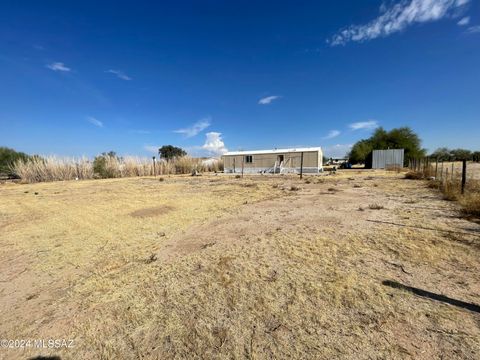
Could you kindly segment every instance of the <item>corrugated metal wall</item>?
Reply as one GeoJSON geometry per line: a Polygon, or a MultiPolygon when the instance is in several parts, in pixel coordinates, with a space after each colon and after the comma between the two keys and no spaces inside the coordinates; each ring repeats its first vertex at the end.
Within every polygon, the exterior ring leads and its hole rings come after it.
{"type": "Polygon", "coordinates": [[[398,168],[402,168],[404,164],[404,149],[389,149],[387,150],[373,150],[372,159],[372,169],[398,168]]]}

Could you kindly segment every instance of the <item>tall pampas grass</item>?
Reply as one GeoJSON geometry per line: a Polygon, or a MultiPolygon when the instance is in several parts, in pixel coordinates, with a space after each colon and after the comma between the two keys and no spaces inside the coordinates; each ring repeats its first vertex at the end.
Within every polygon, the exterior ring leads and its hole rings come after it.
{"type": "Polygon", "coordinates": [[[25,161],[21,160],[17,160],[13,165],[12,170],[16,174],[25,182],[31,183],[35,182],[52,181],[83,179],[91,179],[94,175],[91,161],[84,157],[80,158],[71,158],[51,156],[45,157],[41,157],[35,156],[25,161]]]}
{"type": "Polygon", "coordinates": [[[224,170],[222,161],[213,161],[205,162],[204,160],[187,156],[173,159],[168,161],[161,159],[155,163],[155,169],[151,158],[128,156],[124,157],[110,156],[104,156],[102,160],[101,169],[94,169],[94,162],[86,157],[76,158],[50,156],[42,157],[37,156],[24,160],[19,160],[14,163],[11,170],[20,177],[23,182],[31,183],[40,182],[89,179],[100,178],[115,178],[159,175],[180,174],[189,174],[195,170],[199,172],[216,172],[224,170]]]}

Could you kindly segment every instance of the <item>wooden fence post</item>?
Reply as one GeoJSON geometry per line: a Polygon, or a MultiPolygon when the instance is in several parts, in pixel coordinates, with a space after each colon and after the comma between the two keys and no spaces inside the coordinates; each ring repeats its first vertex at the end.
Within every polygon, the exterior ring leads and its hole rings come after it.
{"type": "Polygon", "coordinates": [[[301,152],[301,157],[300,172],[300,179],[304,178],[303,177],[303,164],[304,152],[301,152]]]}
{"type": "Polygon", "coordinates": [[[466,181],[466,176],[467,164],[466,159],[464,159],[462,165],[462,175],[461,190],[461,194],[464,194],[465,187],[466,181]]]}
{"type": "Polygon", "coordinates": [[[437,180],[438,168],[438,157],[436,158],[435,173],[435,180],[437,180]]]}
{"type": "Polygon", "coordinates": [[[452,162],[452,170],[451,168],[452,171],[451,176],[451,180],[454,181],[454,162],[452,162]]]}
{"type": "Polygon", "coordinates": [[[236,161],[236,157],[234,157],[233,160],[233,171],[234,175],[236,171],[235,165],[236,163],[235,159],[236,161]]]}
{"type": "Polygon", "coordinates": [[[156,160],[155,156],[152,157],[153,163],[153,174],[155,178],[156,176],[156,163],[155,159],[156,160]]]}

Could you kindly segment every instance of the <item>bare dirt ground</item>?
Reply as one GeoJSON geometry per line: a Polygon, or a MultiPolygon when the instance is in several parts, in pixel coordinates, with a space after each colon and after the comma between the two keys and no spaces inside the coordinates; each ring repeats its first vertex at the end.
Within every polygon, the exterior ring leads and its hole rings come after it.
{"type": "Polygon", "coordinates": [[[457,204],[445,201],[422,181],[405,180],[401,173],[353,170],[320,177],[255,176],[242,179],[222,176],[139,178],[25,185],[9,184],[0,185],[0,339],[73,339],[73,348],[0,349],[0,358],[21,359],[42,355],[57,355],[63,359],[276,358],[359,359],[382,358],[407,359],[478,359],[480,355],[480,224],[459,218],[457,204]]]}

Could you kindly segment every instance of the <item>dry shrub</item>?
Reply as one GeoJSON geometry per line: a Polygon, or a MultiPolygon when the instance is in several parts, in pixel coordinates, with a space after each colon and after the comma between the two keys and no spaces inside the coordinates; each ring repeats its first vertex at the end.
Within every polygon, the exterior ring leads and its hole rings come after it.
{"type": "Polygon", "coordinates": [[[188,156],[183,156],[185,157],[176,158],[173,162],[176,174],[190,174],[194,170],[200,171],[201,164],[200,159],[196,159],[188,156]]]}
{"type": "Polygon", "coordinates": [[[371,204],[367,207],[369,207],[369,209],[375,210],[379,210],[384,209],[384,206],[377,203],[373,203],[375,204],[371,204]]]}
{"type": "Polygon", "coordinates": [[[478,217],[480,217],[480,193],[471,193],[465,195],[460,199],[460,203],[462,207],[462,210],[461,210],[464,215],[468,215],[478,217]]]}
{"type": "Polygon", "coordinates": [[[454,201],[459,199],[461,186],[459,182],[448,180],[447,180],[440,184],[440,189],[442,193],[445,200],[454,201]]]}
{"type": "Polygon", "coordinates": [[[406,179],[414,180],[418,180],[423,178],[423,175],[419,172],[414,171],[410,171],[406,173],[405,176],[406,179]]]}

